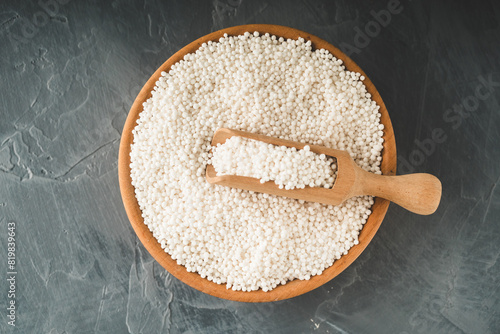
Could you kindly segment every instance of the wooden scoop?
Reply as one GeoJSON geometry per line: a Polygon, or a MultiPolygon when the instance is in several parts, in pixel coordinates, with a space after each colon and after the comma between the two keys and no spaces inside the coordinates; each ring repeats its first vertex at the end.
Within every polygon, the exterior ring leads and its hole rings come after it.
{"type": "MultiPolygon", "coordinates": [[[[439,205],[442,190],[441,181],[431,174],[421,173],[398,176],[386,176],[374,174],[364,170],[357,165],[346,151],[338,150],[316,145],[309,145],[312,152],[337,158],[337,176],[332,190],[320,187],[306,187],[302,189],[294,189],[290,190],[280,189],[272,180],[262,184],[259,179],[234,175],[217,175],[213,165],[207,165],[206,178],[209,183],[297,199],[333,205],[337,205],[354,196],[369,195],[380,197],[391,201],[417,214],[428,215],[434,213],[439,205]]],[[[224,128],[220,128],[215,134],[212,141],[212,146],[219,144],[224,144],[227,139],[233,136],[237,136],[252,139],[279,146],[293,147],[300,149],[309,144],[290,141],[277,138],[224,128]]]]}

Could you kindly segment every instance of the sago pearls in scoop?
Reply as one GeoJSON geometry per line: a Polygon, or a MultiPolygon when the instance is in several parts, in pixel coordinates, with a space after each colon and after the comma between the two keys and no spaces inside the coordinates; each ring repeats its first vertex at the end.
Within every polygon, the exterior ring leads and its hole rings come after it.
{"type": "Polygon", "coordinates": [[[307,144],[301,151],[293,147],[278,146],[251,139],[234,136],[226,140],[224,144],[219,144],[213,149],[213,153],[208,163],[212,163],[217,175],[233,175],[257,178],[263,183],[271,181],[278,185],[280,189],[291,190],[296,188],[303,189],[307,186],[314,187],[332,188],[336,177],[336,171],[335,158],[312,152],[307,144]]]}

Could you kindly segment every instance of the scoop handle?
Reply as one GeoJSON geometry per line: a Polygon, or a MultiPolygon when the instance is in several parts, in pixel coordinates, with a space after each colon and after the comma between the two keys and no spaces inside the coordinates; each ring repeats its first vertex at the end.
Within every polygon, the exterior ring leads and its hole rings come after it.
{"type": "Polygon", "coordinates": [[[440,202],[442,191],[442,186],[440,180],[436,177],[430,174],[424,173],[420,173],[396,176],[387,176],[379,175],[367,172],[360,168],[357,172],[355,191],[359,195],[369,195],[381,197],[395,203],[412,212],[423,215],[428,215],[434,213],[438,207],[440,202]]]}

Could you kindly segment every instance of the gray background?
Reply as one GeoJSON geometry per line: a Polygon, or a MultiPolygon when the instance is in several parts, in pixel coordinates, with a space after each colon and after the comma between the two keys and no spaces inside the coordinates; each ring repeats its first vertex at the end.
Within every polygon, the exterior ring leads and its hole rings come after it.
{"type": "Polygon", "coordinates": [[[200,1],[91,1],[75,0],[55,6],[36,1],[2,1],[0,5],[0,206],[0,314],[0,333],[359,333],[500,333],[500,245],[500,148],[500,35],[498,2],[483,1],[474,3],[401,1],[402,11],[391,16],[390,24],[377,31],[371,11],[387,10],[389,1],[270,1],[230,0],[200,1]],[[139,90],[156,68],[180,48],[201,36],[221,28],[248,23],[271,23],[299,28],[337,45],[357,47],[351,56],[369,76],[382,95],[393,121],[401,172],[431,172],[443,180],[443,199],[437,212],[430,216],[417,216],[392,204],[377,235],[359,259],[334,280],[311,292],[291,300],[262,304],[248,304],[222,300],[196,291],[169,275],[144,249],[131,229],[121,201],[117,176],[117,154],[121,131],[128,111],[139,90]],[[7,222],[17,223],[17,328],[7,325],[7,222]],[[432,131],[441,128],[447,139],[431,145],[432,131]],[[356,38],[357,30],[371,29],[369,41],[356,38]],[[469,111],[458,112],[465,105],[469,111]]]}

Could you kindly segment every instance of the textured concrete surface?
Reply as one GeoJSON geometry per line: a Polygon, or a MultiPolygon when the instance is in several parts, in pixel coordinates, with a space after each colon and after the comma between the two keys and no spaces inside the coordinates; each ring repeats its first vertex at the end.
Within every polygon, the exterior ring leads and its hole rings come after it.
{"type": "Polygon", "coordinates": [[[4,1],[0,2],[0,264],[0,333],[451,333],[500,333],[500,186],[500,61],[500,6],[494,0],[477,3],[401,1],[396,7],[392,1],[273,1],[225,0],[203,1],[59,1],[4,1]],[[291,300],[262,304],[248,304],[221,300],[193,290],[166,273],[142,247],[129,224],[120,199],[117,176],[117,151],[124,120],[135,96],[153,71],[177,50],[202,35],[221,28],[246,23],[274,23],[302,29],[344,48],[372,79],[386,103],[395,128],[400,172],[429,172],[441,177],[444,189],[441,206],[433,216],[416,216],[392,204],[379,232],[362,256],[341,275],[319,289],[291,300]],[[9,297],[8,224],[15,223],[16,254],[15,297],[9,297]],[[16,307],[15,328],[8,324],[8,304],[14,299],[16,307]],[[377,24],[373,15],[385,9],[391,16],[380,16],[377,24]]]}

